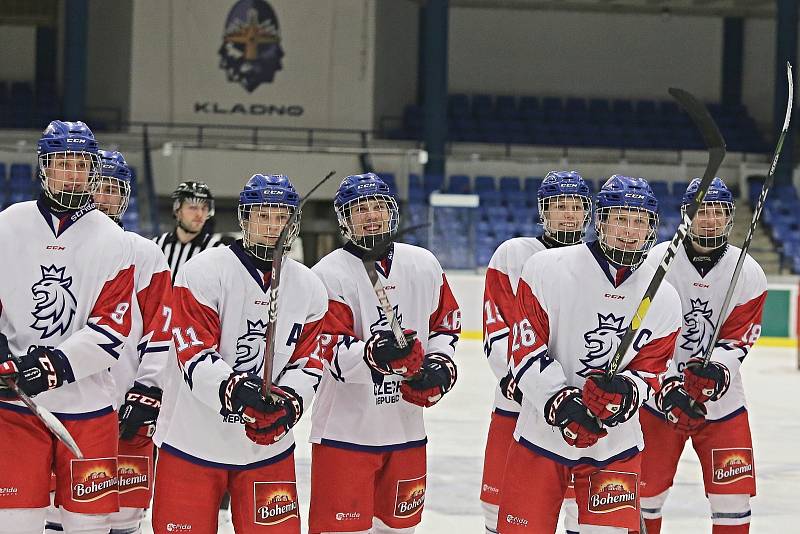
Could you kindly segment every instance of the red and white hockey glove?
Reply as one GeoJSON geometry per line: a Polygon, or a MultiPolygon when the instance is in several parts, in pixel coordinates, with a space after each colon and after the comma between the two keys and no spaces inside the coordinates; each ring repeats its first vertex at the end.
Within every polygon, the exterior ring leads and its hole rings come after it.
{"type": "Polygon", "coordinates": [[[581,397],[581,390],[575,387],[565,387],[548,400],[544,408],[545,419],[549,424],[560,428],[563,438],[569,445],[579,448],[585,448],[594,445],[598,440],[607,435],[607,431],[601,427],[596,417],[588,410],[581,397]]]}
{"type": "Polygon", "coordinates": [[[457,380],[457,371],[456,366],[452,359],[444,354],[433,353],[426,356],[420,372],[409,379],[402,382],[400,388],[402,397],[408,402],[423,407],[429,407],[435,404],[453,387],[457,380]]]}
{"type": "MultiPolygon", "coordinates": [[[[0,377],[13,381],[23,392],[32,397],[38,394],[61,386],[67,381],[74,381],[69,363],[65,355],[60,350],[43,347],[36,347],[27,354],[19,357],[7,355],[0,364],[0,377]]],[[[0,381],[0,398],[16,398],[16,394],[10,388],[6,386],[4,381],[0,381]]]]}
{"type": "Polygon", "coordinates": [[[697,403],[687,394],[679,377],[670,377],[664,381],[660,390],[655,397],[656,405],[665,416],[679,431],[690,432],[701,427],[705,422],[706,409],[702,403],[697,403]]]}
{"type": "Polygon", "coordinates": [[[390,375],[395,374],[407,377],[414,375],[420,370],[424,357],[424,351],[421,343],[416,337],[416,332],[412,330],[404,330],[404,334],[408,343],[405,348],[401,348],[397,345],[393,332],[386,330],[378,330],[367,341],[364,348],[364,359],[371,368],[383,375],[390,375]]]}
{"type": "Polygon", "coordinates": [[[133,387],[126,393],[125,401],[119,410],[119,430],[121,439],[130,441],[132,446],[144,446],[150,442],[155,430],[157,417],[161,406],[162,392],[160,388],[153,386],[148,387],[136,382],[133,387]]]}
{"type": "Polygon", "coordinates": [[[502,393],[507,399],[517,402],[517,403],[522,405],[523,395],[519,388],[510,370],[507,375],[502,378],[499,383],[499,386],[502,393]]]}
{"type": "Polygon", "coordinates": [[[639,407],[639,394],[635,383],[629,378],[623,375],[616,375],[609,380],[601,369],[590,373],[584,384],[582,395],[583,401],[590,412],[608,426],[614,426],[628,420],[635,414],[639,407]]]}
{"type": "Polygon", "coordinates": [[[684,374],[684,387],[689,396],[697,402],[704,403],[709,400],[715,401],[722,397],[728,389],[730,385],[730,373],[727,367],[718,362],[710,361],[707,366],[703,367],[703,358],[695,357],[688,360],[684,374]]]}

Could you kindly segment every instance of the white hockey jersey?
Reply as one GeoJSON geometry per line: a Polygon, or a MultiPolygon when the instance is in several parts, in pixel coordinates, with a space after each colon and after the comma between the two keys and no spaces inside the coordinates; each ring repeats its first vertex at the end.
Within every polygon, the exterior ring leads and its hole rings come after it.
{"type": "MultiPolygon", "coordinates": [[[[70,365],[64,386],[35,396],[36,402],[65,419],[86,417],[111,411],[115,398],[114,382],[108,368],[117,363],[131,329],[131,304],[135,271],[131,242],[120,227],[90,204],[78,211],[56,215],[41,201],[30,201],[12,205],[0,214],[0,246],[5,258],[0,264],[0,330],[7,337],[11,354],[20,355],[37,346],[47,346],[62,350],[70,365]]],[[[27,411],[19,402],[0,402],[0,408],[27,411]]]]}
{"type": "MultiPolygon", "coordinates": [[[[357,450],[382,451],[408,448],[426,443],[422,408],[403,400],[400,391],[401,377],[374,374],[363,358],[365,341],[376,331],[390,329],[362,262],[360,250],[350,244],[323,257],[312,269],[321,278],[328,292],[329,310],[325,323],[325,333],[330,335],[324,343],[325,372],[317,396],[312,414],[311,442],[357,450]]],[[[453,358],[460,331],[460,311],[439,263],[427,249],[395,242],[386,258],[377,263],[376,267],[387,296],[402,327],[416,332],[426,354],[440,353],[453,358]]]]}
{"type": "MultiPolygon", "coordinates": [[[[524,264],[531,256],[549,248],[540,238],[518,237],[503,242],[494,253],[490,261],[485,277],[483,320],[483,347],[491,369],[499,381],[508,374],[508,338],[510,327],[517,320],[515,316],[516,304],[515,300],[518,283],[524,264]]],[[[520,404],[503,396],[498,383],[495,389],[495,398],[492,411],[513,415],[519,414],[520,404]]]]}
{"type": "MultiPolygon", "coordinates": [[[[575,448],[565,442],[559,429],[547,423],[544,416],[544,405],[553,395],[566,386],[582,388],[589,372],[605,368],[640,302],[655,270],[645,263],[633,271],[627,268],[615,269],[605,260],[596,241],[588,244],[543,251],[535,255],[525,264],[517,292],[519,321],[512,326],[509,336],[510,366],[523,396],[523,405],[515,430],[515,439],[532,450],[566,465],[584,463],[599,466],[634,455],[643,449],[643,440],[637,412],[630,420],[608,429],[608,435],[589,448],[575,448]]],[[[659,385],[659,378],[666,371],[680,326],[679,296],[668,283],[662,283],[631,347],[623,358],[619,372],[633,380],[639,391],[640,402],[646,400],[659,385]]]]}
{"type": "MultiPolygon", "coordinates": [[[[684,247],[680,247],[665,279],[674,286],[680,296],[683,320],[683,326],[675,346],[674,358],[667,376],[682,375],[687,361],[693,357],[702,357],[708,346],[715,326],[719,320],[720,309],[730,284],[741,249],[730,244],[717,263],[703,276],[690,260],[684,247]]],[[[707,420],[721,420],[745,410],[746,402],[740,371],[740,366],[754,343],[758,340],[761,329],[761,317],[767,292],[767,282],[764,272],[755,260],[748,255],[745,260],[716,344],[712,352],[711,359],[724,365],[729,369],[731,382],[728,391],[717,401],[706,401],[707,420]]],[[[646,261],[657,266],[669,243],[661,243],[653,248],[646,261]]],[[[650,399],[646,406],[658,414],[654,400],[650,399]]]]}
{"type": "MultiPolygon", "coordinates": [[[[275,444],[264,446],[249,441],[238,415],[221,416],[220,386],[234,371],[263,376],[265,340],[269,302],[269,273],[259,271],[241,245],[237,242],[230,246],[207,249],[187,262],[179,273],[174,285],[172,330],[179,366],[171,366],[164,384],[164,395],[154,440],[157,445],[189,461],[201,464],[225,468],[257,467],[271,463],[290,454],[295,445],[291,430],[275,444]]],[[[322,373],[322,364],[317,353],[322,324],[327,308],[326,292],[321,282],[306,266],[287,258],[283,260],[277,307],[277,323],[272,377],[275,385],[289,387],[301,397],[304,411],[308,410],[322,373]]]]}
{"type": "Polygon", "coordinates": [[[172,313],[172,291],[171,274],[164,255],[156,243],[132,232],[124,232],[131,241],[134,251],[135,272],[134,283],[135,296],[131,304],[131,330],[129,339],[118,361],[111,369],[117,389],[116,409],[124,402],[125,395],[135,382],[148,386],[156,386],[163,389],[160,383],[163,371],[167,363],[169,349],[172,344],[172,337],[169,323],[172,313]]]}

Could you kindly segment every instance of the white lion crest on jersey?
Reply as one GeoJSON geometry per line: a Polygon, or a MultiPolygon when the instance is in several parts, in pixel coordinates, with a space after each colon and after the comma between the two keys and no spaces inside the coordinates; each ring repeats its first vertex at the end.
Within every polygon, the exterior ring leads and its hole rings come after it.
{"type": "Polygon", "coordinates": [[[685,340],[681,343],[680,347],[686,350],[692,351],[691,357],[704,355],[706,348],[703,344],[710,340],[710,336],[714,326],[711,320],[713,310],[709,309],[707,301],[703,301],[699,299],[690,299],[691,309],[683,316],[684,326],[681,331],[681,336],[685,340]]]}
{"type": "Polygon", "coordinates": [[[236,350],[236,359],[233,365],[234,371],[258,374],[261,372],[264,363],[263,352],[265,345],[266,330],[267,324],[261,320],[255,321],[247,320],[247,332],[237,339],[236,350]]]}
{"type": "Polygon", "coordinates": [[[600,369],[604,369],[606,363],[616,349],[625,330],[623,326],[624,317],[617,318],[611,313],[604,315],[598,313],[599,327],[584,334],[585,348],[589,351],[580,361],[584,364],[584,368],[577,373],[579,376],[586,377],[589,372],[600,369]]]}
{"type": "MultiPolygon", "coordinates": [[[[370,326],[370,332],[374,334],[378,330],[385,330],[390,328],[386,315],[381,307],[377,306],[379,317],[377,321],[370,326]]],[[[399,307],[396,305],[393,306],[394,314],[397,320],[398,324],[402,327],[403,322],[402,317],[399,311],[399,307]]]]}
{"type": "Polygon", "coordinates": [[[56,334],[63,335],[69,328],[76,311],[77,305],[76,298],[70,290],[72,283],[72,278],[65,275],[65,267],[58,267],[52,265],[48,267],[40,266],[43,278],[31,287],[35,308],[32,314],[35,320],[31,327],[42,332],[40,338],[44,339],[56,334]]]}

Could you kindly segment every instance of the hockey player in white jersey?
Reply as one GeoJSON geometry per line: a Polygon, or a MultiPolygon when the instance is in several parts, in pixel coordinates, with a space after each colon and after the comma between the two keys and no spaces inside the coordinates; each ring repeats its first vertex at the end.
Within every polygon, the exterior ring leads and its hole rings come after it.
{"type": "MultiPolygon", "coordinates": [[[[591,194],[588,186],[577,171],[550,171],[545,177],[537,193],[539,212],[544,229],[541,237],[517,237],[502,243],[492,256],[486,273],[483,311],[484,349],[492,371],[499,381],[508,377],[508,336],[510,327],[515,321],[515,295],[523,266],[530,257],[542,250],[580,244],[591,217],[591,194]]],[[[495,389],[495,396],[485,452],[481,496],[487,532],[496,532],[502,482],[509,447],[513,441],[513,433],[520,410],[520,404],[504,396],[498,383],[495,389]]],[[[577,517],[573,517],[574,506],[566,506],[565,526],[568,533],[577,530],[577,517]]],[[[570,488],[566,498],[574,501],[574,494],[570,488]]]]}
{"type": "Polygon", "coordinates": [[[97,143],[90,129],[82,122],[52,121],[38,142],[38,171],[43,190],[39,200],[15,204],[0,213],[0,246],[10,261],[0,263],[0,331],[8,340],[8,353],[0,354],[0,375],[15,382],[27,394],[58,417],[73,436],[86,459],[76,459],[17,399],[4,383],[0,388],[0,425],[4,441],[14,452],[0,456],[0,470],[5,490],[0,503],[0,533],[40,534],[44,527],[46,508],[49,504],[51,473],[55,473],[55,504],[60,507],[65,532],[108,534],[110,513],[118,511],[116,394],[109,368],[118,362],[131,328],[131,303],[134,279],[133,253],[130,240],[118,226],[97,210],[89,195],[100,171],[97,143]]]}
{"type": "MultiPolygon", "coordinates": [[[[708,348],[715,325],[720,321],[720,308],[730,284],[741,249],[728,243],[728,236],[733,225],[734,197],[720,178],[714,178],[689,231],[689,235],[678,252],[666,278],[678,291],[682,304],[683,327],[675,348],[675,356],[660,393],[648,401],[641,413],[642,428],[646,445],[642,464],[642,509],[649,534],[659,534],[661,526],[661,509],[668,495],[685,442],[690,439],[702,467],[706,495],[709,500],[714,534],[743,534],[748,533],[751,513],[749,499],[756,494],[754,456],[740,367],[761,331],[761,317],[767,289],[765,275],[755,260],[747,255],[708,366],[703,367],[702,358],[708,348]]],[[[682,200],[682,210],[695,199],[700,179],[693,179],[682,200]]],[[[647,262],[657,262],[665,250],[666,242],[655,247],[647,262]]]]}
{"type": "Polygon", "coordinates": [[[327,287],[329,308],[325,331],[330,337],[325,345],[326,370],[313,408],[311,433],[312,451],[311,497],[309,533],[411,533],[420,521],[426,489],[426,437],[422,409],[435,405],[453,386],[458,376],[453,358],[460,331],[460,312],[438,260],[426,249],[394,242],[374,266],[408,342],[407,348],[399,348],[362,262],[363,255],[398,230],[399,209],[386,184],[373,173],[349,176],[342,181],[334,201],[340,229],[348,243],[321,259],[313,269],[327,287]]]}
{"type": "MultiPolygon", "coordinates": [[[[277,306],[277,319],[271,390],[264,395],[265,338],[270,302],[269,290],[274,249],[277,238],[301,200],[287,176],[256,174],[249,179],[239,197],[239,219],[244,238],[229,246],[210,248],[188,261],[177,275],[174,289],[173,334],[179,365],[173,366],[164,384],[164,398],[154,438],[159,447],[153,514],[154,532],[216,533],[219,504],[225,490],[230,493],[234,530],[240,534],[263,532],[300,533],[300,520],[295,478],[293,427],[310,404],[323,370],[317,353],[323,318],[327,309],[327,295],[321,282],[308,268],[288,258],[283,260],[277,306]]],[[[300,226],[294,221],[286,243],[289,247],[300,226]]]]}
{"type": "Polygon", "coordinates": [[[642,261],[656,237],[658,203],[645,179],[614,175],[604,184],[597,197],[596,222],[599,240],[583,245],[542,251],[526,261],[517,289],[517,318],[508,335],[513,381],[508,383],[507,396],[521,400],[522,407],[507,460],[500,505],[498,531],[504,534],[554,532],[563,495],[572,474],[578,508],[579,531],[583,534],[639,532],[639,471],[643,443],[638,417],[639,406],[658,388],[658,376],[665,372],[680,325],[679,298],[672,287],[664,283],[652,302],[634,343],[621,362],[617,376],[609,380],[604,377],[605,368],[655,271],[642,261]]]}

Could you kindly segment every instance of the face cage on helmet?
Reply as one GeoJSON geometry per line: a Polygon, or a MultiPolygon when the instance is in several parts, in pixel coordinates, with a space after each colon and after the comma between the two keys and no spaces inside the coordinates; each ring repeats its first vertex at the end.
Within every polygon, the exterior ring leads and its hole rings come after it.
{"type": "Polygon", "coordinates": [[[99,209],[105,213],[113,220],[118,223],[128,208],[131,191],[130,183],[115,177],[105,176],[100,176],[94,183],[92,189],[92,194],[99,209]],[[100,191],[104,186],[108,189],[103,195],[116,197],[116,202],[101,202],[97,201],[100,191]]]}
{"type": "MultiPolygon", "coordinates": [[[[729,235],[733,227],[735,208],[734,204],[730,202],[714,201],[702,202],[701,206],[690,227],[688,234],[692,242],[697,245],[704,248],[713,249],[719,248],[727,243],[729,235]],[[698,216],[701,209],[721,207],[727,212],[726,222],[721,228],[717,226],[717,230],[721,230],[720,234],[711,236],[701,235],[697,232],[698,216]]],[[[681,205],[681,215],[685,217],[686,209],[686,205],[681,205]]]]}
{"type": "Polygon", "coordinates": [[[563,194],[539,199],[538,206],[541,221],[543,225],[545,234],[553,241],[562,245],[572,245],[580,242],[583,238],[591,216],[591,200],[583,195],[569,194],[563,194]],[[579,199],[582,203],[584,211],[584,215],[582,223],[579,229],[573,231],[563,230],[558,230],[551,227],[551,222],[546,214],[549,210],[552,214],[552,211],[548,206],[553,202],[561,199],[579,199]]]}
{"type": "Polygon", "coordinates": [[[39,171],[41,184],[45,195],[58,206],[66,210],[74,210],[84,207],[90,200],[94,183],[99,174],[100,164],[99,155],[88,152],[61,151],[39,155],[39,171]],[[79,176],[85,173],[85,180],[75,180],[75,175],[79,176]],[[52,166],[61,166],[61,169],[49,168],[52,166]]]}
{"type": "MultiPolygon", "coordinates": [[[[608,259],[612,262],[621,266],[634,267],[638,266],[655,243],[657,236],[658,221],[659,221],[658,215],[652,212],[641,208],[612,206],[612,207],[597,208],[596,213],[596,226],[599,243],[601,248],[608,259]],[[609,214],[612,209],[624,210],[630,212],[639,212],[648,216],[649,220],[649,228],[643,244],[641,248],[637,250],[628,250],[612,247],[606,243],[606,232],[607,222],[609,214]]],[[[640,230],[636,229],[632,231],[638,232],[640,230]]]]}
{"type": "MultiPolygon", "coordinates": [[[[281,203],[260,203],[258,204],[246,204],[238,206],[238,214],[239,224],[243,234],[243,245],[254,257],[266,261],[272,261],[276,242],[284,225],[273,225],[265,223],[249,223],[251,214],[256,207],[268,210],[278,208],[284,209],[288,208],[290,217],[296,208],[290,205],[281,203]],[[273,238],[273,244],[259,243],[254,237],[273,238]]],[[[289,251],[292,244],[299,234],[301,214],[299,214],[289,231],[284,246],[284,251],[289,251]]]]}
{"type": "Polygon", "coordinates": [[[365,250],[372,250],[376,245],[389,236],[396,233],[399,223],[399,210],[397,202],[392,196],[379,194],[361,197],[350,201],[336,208],[337,217],[340,230],[343,237],[357,246],[365,250]],[[381,209],[364,212],[368,220],[360,225],[355,224],[352,216],[353,210],[363,204],[376,201],[382,203],[381,209]],[[365,235],[357,235],[366,233],[365,226],[379,222],[382,231],[373,231],[365,235]],[[378,218],[373,214],[381,214],[378,218]]]}

